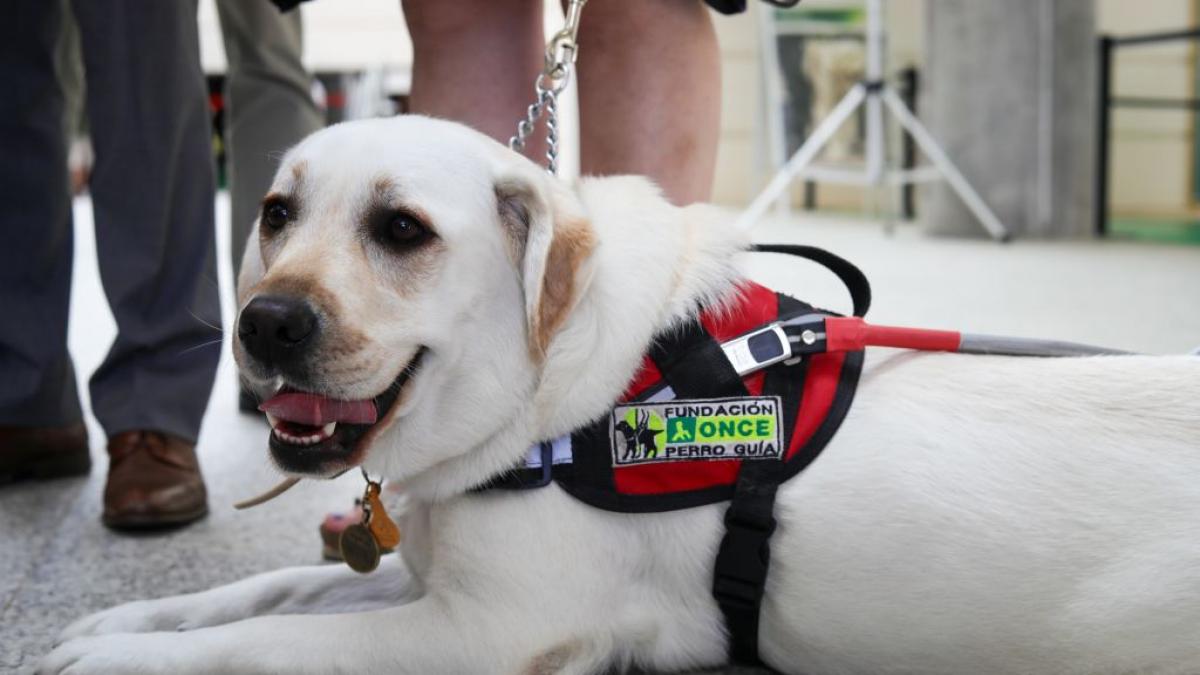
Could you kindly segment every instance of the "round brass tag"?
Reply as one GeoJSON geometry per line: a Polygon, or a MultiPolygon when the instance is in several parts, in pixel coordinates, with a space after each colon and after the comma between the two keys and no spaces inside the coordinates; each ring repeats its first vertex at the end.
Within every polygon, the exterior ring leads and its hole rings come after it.
{"type": "Polygon", "coordinates": [[[359,573],[369,573],[376,569],[380,561],[380,548],[369,528],[362,524],[356,524],[346,528],[340,536],[339,547],[343,558],[350,568],[359,573]]]}

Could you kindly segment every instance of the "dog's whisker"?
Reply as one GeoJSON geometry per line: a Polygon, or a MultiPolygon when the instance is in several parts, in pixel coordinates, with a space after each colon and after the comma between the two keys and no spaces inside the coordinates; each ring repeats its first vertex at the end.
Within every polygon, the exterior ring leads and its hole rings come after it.
{"type": "Polygon", "coordinates": [[[220,344],[225,338],[221,337],[216,339],[205,342],[180,351],[177,355],[183,355],[196,350],[214,345],[215,344],[220,344]]]}
{"type": "Polygon", "coordinates": [[[204,325],[215,330],[223,332],[223,328],[208,321],[207,321],[196,314],[189,308],[187,310],[190,315],[199,322],[204,325]]]}

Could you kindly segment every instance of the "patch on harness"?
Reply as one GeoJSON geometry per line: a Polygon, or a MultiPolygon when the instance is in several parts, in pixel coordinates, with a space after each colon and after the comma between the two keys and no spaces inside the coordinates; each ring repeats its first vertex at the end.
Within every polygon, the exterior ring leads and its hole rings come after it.
{"type": "Polygon", "coordinates": [[[614,466],[636,465],[676,461],[781,459],[782,450],[780,435],[780,397],[735,397],[716,399],[674,400],[665,402],[620,404],[615,406],[611,414],[610,431],[614,466]]]}

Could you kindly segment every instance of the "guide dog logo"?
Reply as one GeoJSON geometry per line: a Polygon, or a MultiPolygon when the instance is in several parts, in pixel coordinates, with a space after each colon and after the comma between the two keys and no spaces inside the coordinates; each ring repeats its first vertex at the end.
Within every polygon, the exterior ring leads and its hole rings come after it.
{"type": "Polygon", "coordinates": [[[779,412],[780,403],[778,397],[744,397],[724,399],[680,400],[657,403],[638,403],[617,405],[612,412],[611,434],[614,464],[629,465],[674,461],[737,459],[779,459],[781,455],[779,412]]]}

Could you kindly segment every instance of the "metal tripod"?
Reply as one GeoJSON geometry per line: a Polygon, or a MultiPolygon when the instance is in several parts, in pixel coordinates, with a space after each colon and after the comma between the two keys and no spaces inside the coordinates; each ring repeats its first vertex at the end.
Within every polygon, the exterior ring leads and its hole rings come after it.
{"type": "MultiPolygon", "coordinates": [[[[791,183],[798,178],[877,187],[886,183],[893,186],[944,179],[993,238],[1002,241],[1010,240],[1011,234],[948,157],[937,141],[884,80],[883,71],[884,34],[882,0],[866,0],[867,15],[866,46],[866,79],[856,84],[816,128],[737,220],[738,227],[748,228],[760,219],[772,204],[781,198],[791,183]],[[815,166],[811,163],[843,124],[863,105],[866,106],[865,167],[861,172],[815,166]],[[885,107],[911,136],[933,165],[907,170],[886,168],[883,112],[885,107]]],[[[764,57],[769,52],[768,63],[777,63],[773,33],[765,37],[764,57]]],[[[775,133],[771,143],[782,144],[781,134],[775,133]]]]}

